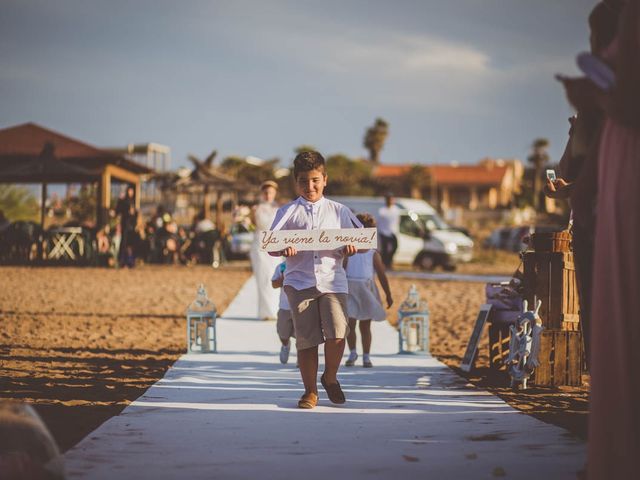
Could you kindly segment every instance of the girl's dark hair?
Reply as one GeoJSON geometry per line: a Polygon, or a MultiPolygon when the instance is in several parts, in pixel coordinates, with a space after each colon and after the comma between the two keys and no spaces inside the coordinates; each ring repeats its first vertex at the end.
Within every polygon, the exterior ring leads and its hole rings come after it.
{"type": "Polygon", "coordinates": [[[313,151],[304,151],[297,155],[294,160],[294,168],[293,172],[296,179],[300,173],[310,171],[315,169],[320,170],[324,175],[325,171],[325,159],[320,153],[313,151]]]}
{"type": "Polygon", "coordinates": [[[611,44],[617,34],[619,21],[619,9],[614,2],[608,3],[604,1],[597,4],[590,13],[588,21],[592,34],[596,41],[594,46],[598,50],[602,50],[611,44]]]}
{"type": "Polygon", "coordinates": [[[376,221],[374,217],[370,214],[368,213],[360,213],[356,215],[356,216],[361,222],[365,228],[372,228],[376,227],[376,221]]]}

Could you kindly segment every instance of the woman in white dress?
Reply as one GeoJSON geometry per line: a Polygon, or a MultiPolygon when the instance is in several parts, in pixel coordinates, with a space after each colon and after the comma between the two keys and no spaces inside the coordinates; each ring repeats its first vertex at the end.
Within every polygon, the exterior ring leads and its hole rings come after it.
{"type": "Polygon", "coordinates": [[[257,317],[264,320],[275,320],[277,315],[279,300],[279,291],[271,287],[271,277],[276,267],[281,260],[259,250],[259,232],[270,228],[278,208],[278,204],[274,201],[277,194],[277,184],[273,181],[264,181],[260,188],[260,201],[253,211],[253,223],[255,227],[254,241],[250,253],[250,257],[254,276],[257,284],[258,298],[258,306],[257,317]]]}

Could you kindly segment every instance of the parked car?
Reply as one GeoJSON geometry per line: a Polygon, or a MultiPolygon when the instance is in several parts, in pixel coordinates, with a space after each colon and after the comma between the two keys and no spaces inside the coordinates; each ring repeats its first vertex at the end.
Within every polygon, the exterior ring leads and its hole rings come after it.
{"type": "Polygon", "coordinates": [[[527,249],[529,244],[529,239],[531,234],[534,230],[534,226],[525,225],[527,226],[519,226],[511,228],[510,233],[505,245],[504,249],[510,251],[515,252],[519,252],[527,249]]]}
{"type": "Polygon", "coordinates": [[[511,229],[507,227],[500,227],[502,228],[497,228],[492,231],[489,237],[484,240],[483,245],[486,248],[501,249],[505,249],[511,234],[511,229]]]}
{"type": "Polygon", "coordinates": [[[492,248],[514,252],[518,252],[526,250],[530,247],[529,240],[531,235],[535,233],[554,232],[562,231],[564,227],[560,225],[522,225],[513,227],[501,227],[494,229],[488,238],[484,241],[483,245],[487,248],[492,248]]]}
{"type": "MultiPolygon", "coordinates": [[[[459,231],[446,224],[433,207],[423,200],[399,197],[394,200],[401,212],[398,240],[398,248],[394,257],[394,263],[407,264],[413,264],[425,270],[432,270],[439,266],[447,270],[454,270],[458,263],[471,261],[473,254],[473,240],[459,231]]],[[[349,197],[343,196],[330,198],[347,206],[356,213],[368,212],[378,219],[378,209],[384,205],[384,199],[380,197],[349,197]]]]}
{"type": "Polygon", "coordinates": [[[225,254],[226,258],[231,259],[247,258],[251,249],[254,237],[254,232],[250,231],[244,223],[234,223],[231,227],[225,243],[225,254]]]}

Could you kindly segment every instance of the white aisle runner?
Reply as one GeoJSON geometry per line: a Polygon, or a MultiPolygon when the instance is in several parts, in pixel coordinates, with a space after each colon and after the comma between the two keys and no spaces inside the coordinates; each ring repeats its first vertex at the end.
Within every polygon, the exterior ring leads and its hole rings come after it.
{"type": "Polygon", "coordinates": [[[302,478],[306,480],[415,478],[434,479],[489,479],[500,477],[519,479],[572,479],[585,462],[585,444],[561,429],[515,411],[497,397],[473,387],[433,357],[397,354],[397,333],[385,323],[373,324],[373,369],[342,367],[338,375],[348,400],[344,406],[333,406],[320,386],[320,403],[314,411],[295,408],[303,389],[293,354],[287,366],[278,362],[279,343],[274,323],[251,320],[256,306],[255,282],[250,278],[218,323],[219,354],[183,355],[156,384],[118,416],[111,418],[65,455],[69,478],[108,479],[277,479],[302,478]]]}

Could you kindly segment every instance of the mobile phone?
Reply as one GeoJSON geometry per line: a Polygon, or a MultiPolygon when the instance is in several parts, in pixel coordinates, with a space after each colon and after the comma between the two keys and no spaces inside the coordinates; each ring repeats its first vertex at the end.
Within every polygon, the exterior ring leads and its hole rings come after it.
{"type": "Polygon", "coordinates": [[[546,178],[553,182],[556,180],[556,175],[554,170],[552,169],[547,169],[546,172],[546,178]]]}

